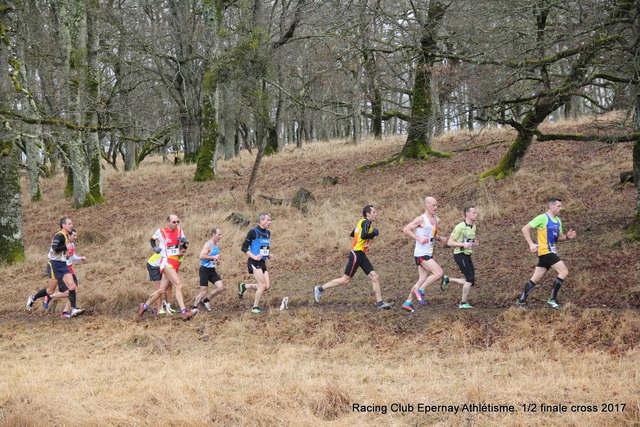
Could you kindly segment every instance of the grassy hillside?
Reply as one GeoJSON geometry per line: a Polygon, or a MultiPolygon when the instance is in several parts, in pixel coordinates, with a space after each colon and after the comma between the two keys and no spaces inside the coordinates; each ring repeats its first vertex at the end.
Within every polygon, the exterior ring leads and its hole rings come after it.
{"type": "MultiPolygon", "coordinates": [[[[154,157],[130,173],[105,169],[105,204],[75,211],[62,196],[63,176],[42,181],[44,201],[36,204],[24,199],[25,264],[0,269],[6,279],[0,301],[0,378],[0,424],[12,425],[58,424],[219,425],[417,424],[476,425],[639,424],[640,418],[637,357],[640,334],[640,261],[638,244],[618,244],[635,205],[635,188],[618,185],[618,173],[631,169],[631,144],[549,142],[534,144],[517,175],[499,182],[478,183],[478,174],[496,164],[514,135],[503,130],[487,130],[478,135],[455,133],[442,136],[434,143],[436,149],[455,153],[450,159],[403,163],[358,172],[355,167],[394,155],[404,142],[398,137],[352,145],[339,141],[316,143],[264,159],[259,173],[254,206],[243,202],[253,157],[245,151],[239,159],[219,162],[220,178],[208,183],[192,183],[194,166],[171,166],[154,157]],[[171,212],[178,215],[192,245],[181,272],[189,303],[197,293],[197,255],[213,226],[222,228],[220,272],[228,290],[213,301],[214,313],[201,313],[189,322],[149,315],[142,321],[133,320],[136,306],[152,292],[144,263],[151,254],[149,238],[171,212]],[[478,208],[481,246],[473,253],[478,280],[469,297],[476,311],[457,310],[461,286],[427,290],[428,305],[412,315],[399,309],[417,277],[412,242],[400,229],[422,212],[422,199],[429,194],[439,199],[442,234],[450,233],[468,204],[478,208]],[[548,275],[530,297],[531,310],[517,311],[512,305],[537,263],[519,232],[523,225],[544,210],[545,200],[553,195],[564,199],[563,226],[577,230],[578,239],[560,244],[560,254],[571,272],[558,297],[566,308],[557,312],[545,308],[553,275],[548,275]],[[71,216],[79,232],[76,252],[88,261],[75,267],[80,281],[79,304],[88,314],[72,320],[55,317],[62,307],[25,313],[25,298],[44,286],[45,253],[60,217],[71,216]],[[252,295],[239,302],[234,284],[248,278],[240,246],[247,231],[224,220],[234,211],[255,219],[261,211],[272,212],[272,251],[278,258],[268,263],[273,285],[265,298],[266,315],[249,315],[252,295]],[[370,259],[381,278],[383,298],[396,304],[390,312],[376,312],[369,280],[360,271],[349,285],[327,291],[320,305],[313,303],[312,287],[342,275],[350,243],[349,233],[367,203],[378,208],[380,233],[369,250],[370,259]],[[490,404],[515,406],[515,413],[485,411],[417,413],[419,403],[434,405],[490,404]],[[273,206],[259,195],[288,199],[301,187],[310,190],[316,199],[306,214],[291,206],[273,206]],[[569,406],[566,413],[541,412],[540,403],[569,406]],[[353,404],[376,405],[374,414],[355,411],[353,404]],[[277,310],[283,296],[290,296],[290,311],[277,310]],[[392,413],[391,403],[405,404],[403,413],[392,413]],[[322,184],[327,175],[339,179],[336,185],[322,184]],[[503,141],[480,149],[464,150],[497,141],[503,141]]],[[[588,120],[552,125],[555,132],[602,131],[613,123],[588,120]]],[[[448,275],[460,275],[449,249],[439,246],[433,255],[448,275]]]]}

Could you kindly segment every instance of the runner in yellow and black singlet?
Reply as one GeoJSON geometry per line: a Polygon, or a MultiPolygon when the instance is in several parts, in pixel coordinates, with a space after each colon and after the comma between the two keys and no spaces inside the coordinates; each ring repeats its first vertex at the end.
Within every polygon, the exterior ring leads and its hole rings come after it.
{"type": "Polygon", "coordinates": [[[363,219],[359,220],[350,235],[353,239],[352,246],[343,277],[335,279],[321,286],[314,286],[314,295],[315,301],[319,303],[324,291],[334,287],[348,284],[351,280],[358,268],[362,268],[363,272],[371,278],[372,285],[376,298],[376,307],[380,309],[389,309],[392,307],[382,300],[378,274],[375,272],[373,267],[366,254],[369,244],[379,233],[377,229],[373,227],[372,222],[376,220],[378,213],[372,205],[368,205],[363,208],[363,219]]]}

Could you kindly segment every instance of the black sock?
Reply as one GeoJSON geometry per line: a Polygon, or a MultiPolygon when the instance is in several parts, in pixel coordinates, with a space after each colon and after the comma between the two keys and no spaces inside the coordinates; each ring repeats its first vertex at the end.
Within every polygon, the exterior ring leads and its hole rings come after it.
{"type": "Polygon", "coordinates": [[[204,303],[206,303],[210,301],[209,298],[205,298],[201,301],[204,303]]]}
{"type": "Polygon", "coordinates": [[[36,300],[43,297],[47,295],[46,288],[44,288],[39,291],[33,296],[33,299],[36,300]]]}
{"type": "Polygon", "coordinates": [[[555,300],[556,300],[557,296],[557,294],[560,288],[564,281],[565,280],[558,277],[556,277],[555,281],[554,279],[554,284],[551,295],[550,299],[555,300]]]}
{"type": "Polygon", "coordinates": [[[323,286],[321,286],[320,285],[319,290],[321,293],[324,292],[323,286]]]}
{"type": "Polygon", "coordinates": [[[72,309],[75,309],[76,307],[76,291],[74,290],[69,290],[69,296],[68,296],[72,309]]]}
{"type": "Polygon", "coordinates": [[[525,284],[525,289],[523,293],[520,298],[520,302],[524,302],[525,301],[527,297],[536,285],[535,283],[530,280],[525,284]]]}

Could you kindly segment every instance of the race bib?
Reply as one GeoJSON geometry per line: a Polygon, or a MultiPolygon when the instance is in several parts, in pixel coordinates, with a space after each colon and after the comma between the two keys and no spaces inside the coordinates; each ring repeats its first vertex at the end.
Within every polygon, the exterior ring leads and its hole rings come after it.
{"type": "Polygon", "coordinates": [[[179,254],[179,248],[176,246],[170,246],[172,247],[167,247],[166,250],[167,256],[178,256],[179,254]]]}
{"type": "Polygon", "coordinates": [[[551,253],[557,254],[557,248],[556,244],[552,244],[551,243],[550,248],[551,253]]]}
{"type": "Polygon", "coordinates": [[[267,246],[262,246],[264,247],[260,247],[260,254],[258,255],[265,257],[269,255],[269,247],[267,246]]]}

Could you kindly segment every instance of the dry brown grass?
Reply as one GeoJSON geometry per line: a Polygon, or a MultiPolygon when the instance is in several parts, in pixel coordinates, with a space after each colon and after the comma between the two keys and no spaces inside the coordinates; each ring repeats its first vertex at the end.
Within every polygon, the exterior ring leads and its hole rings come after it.
{"type": "MultiPolygon", "coordinates": [[[[614,246],[633,210],[635,189],[616,185],[618,171],[631,169],[630,146],[556,142],[534,144],[519,173],[507,180],[478,184],[478,173],[495,165],[508,143],[457,154],[449,159],[405,163],[359,172],[354,167],[390,156],[402,147],[401,137],[353,145],[340,141],[310,144],[299,150],[289,149],[263,161],[255,193],[281,198],[291,197],[300,186],[311,190],[317,200],[306,215],[291,206],[272,206],[259,196],[251,207],[242,202],[253,157],[244,151],[240,158],[219,163],[220,178],[209,183],[192,183],[194,167],[163,165],[160,158],[150,158],[136,171],[125,173],[106,168],[104,181],[107,204],[74,211],[60,195],[64,180],[60,175],[42,182],[44,203],[24,202],[26,263],[0,267],[0,273],[9,280],[0,299],[0,425],[203,425],[597,425],[640,425],[637,342],[640,338],[640,269],[637,245],[614,246]],[[397,309],[417,277],[412,257],[413,245],[400,230],[422,211],[422,198],[431,194],[439,200],[442,232],[447,235],[462,218],[461,209],[472,203],[479,210],[481,246],[474,255],[479,280],[470,297],[477,310],[463,313],[454,310],[461,287],[429,291],[429,305],[411,317],[397,309]],[[132,321],[134,308],[153,291],[143,264],[151,254],[147,239],[170,212],[178,214],[192,246],[181,272],[189,304],[197,291],[197,256],[212,226],[223,228],[221,274],[229,290],[214,300],[214,314],[201,314],[188,323],[166,317],[132,321]],[[565,198],[564,226],[577,229],[579,238],[560,247],[571,274],[559,297],[567,304],[561,312],[535,309],[525,312],[509,308],[533,269],[535,259],[528,252],[519,228],[544,209],[544,201],[551,195],[565,198]],[[62,308],[23,314],[26,297],[43,286],[44,257],[58,218],[72,216],[79,230],[78,253],[89,259],[76,267],[80,280],[79,303],[90,315],[69,321],[49,316],[62,308]],[[247,277],[244,257],[239,248],[247,231],[224,221],[231,212],[242,212],[254,221],[261,210],[273,213],[273,251],[278,258],[269,264],[274,286],[265,298],[268,315],[254,318],[246,312],[251,302],[236,299],[234,283],[247,277]],[[312,303],[312,287],[342,274],[350,241],[348,234],[368,202],[378,207],[380,236],[372,244],[369,256],[381,277],[383,296],[397,305],[391,312],[375,313],[369,280],[359,272],[350,285],[327,292],[320,307],[312,303]],[[467,403],[514,404],[518,413],[417,414],[417,403],[456,405],[467,403]],[[626,403],[624,413],[525,413],[520,405],[528,403],[599,405],[606,403],[626,403]],[[353,413],[351,404],[414,404],[413,413],[353,413]],[[281,297],[290,296],[290,312],[277,311],[281,297]],[[322,185],[323,176],[338,177],[337,186],[322,185]]],[[[511,137],[510,131],[487,129],[478,134],[447,134],[435,140],[436,149],[447,151],[511,137]]],[[[459,273],[448,250],[438,246],[434,255],[446,272],[459,273]]],[[[548,277],[532,295],[531,306],[541,308],[552,283],[548,277]]],[[[582,121],[546,125],[563,132],[604,124],[582,121]]]]}
{"type": "Polygon", "coordinates": [[[0,402],[0,422],[4,425],[36,425],[41,419],[54,426],[81,423],[85,425],[286,425],[365,424],[369,425],[462,424],[483,425],[632,425],[640,421],[637,381],[638,372],[636,344],[626,343],[618,352],[609,345],[610,332],[621,342],[638,339],[639,321],[636,312],[613,313],[601,312],[526,313],[510,310],[489,323],[443,313],[414,330],[399,332],[396,327],[405,322],[395,316],[375,313],[342,313],[337,317],[302,310],[298,313],[275,313],[265,318],[243,316],[206,316],[188,324],[166,318],[147,323],[103,317],[79,319],[73,325],[61,319],[41,321],[27,333],[23,325],[3,325],[0,402]],[[516,406],[517,413],[417,413],[418,404],[457,405],[480,403],[516,406]],[[540,413],[540,403],[574,405],[627,404],[623,413],[540,413]],[[386,406],[389,413],[362,414],[352,411],[352,403],[386,406]],[[608,326],[602,331],[580,339],[580,330],[594,322],[608,326]],[[391,404],[413,405],[413,413],[391,413],[391,404]],[[521,404],[538,403],[537,413],[525,413],[521,404]],[[615,325],[627,324],[626,331],[616,330],[615,325]]]}

